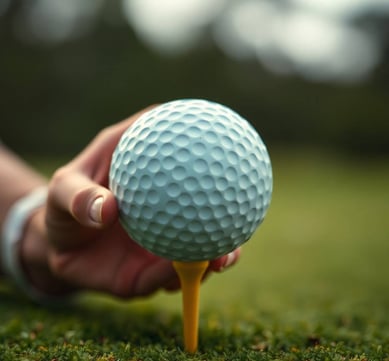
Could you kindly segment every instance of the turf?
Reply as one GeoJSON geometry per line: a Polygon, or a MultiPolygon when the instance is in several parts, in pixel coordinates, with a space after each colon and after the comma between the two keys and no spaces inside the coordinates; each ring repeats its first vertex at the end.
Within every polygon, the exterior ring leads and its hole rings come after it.
{"type": "MultiPolygon", "coordinates": [[[[159,294],[149,299],[126,302],[95,294],[86,294],[70,304],[49,308],[35,305],[22,297],[9,285],[0,282],[0,360],[108,360],[340,360],[389,360],[389,264],[388,260],[389,168],[387,160],[373,160],[341,157],[309,151],[286,153],[281,151],[272,153],[275,180],[273,202],[267,218],[251,241],[244,246],[241,261],[230,271],[212,277],[202,287],[199,352],[191,356],[182,351],[181,308],[180,294],[159,294]]],[[[42,168],[49,173],[54,165],[42,168]]]]}

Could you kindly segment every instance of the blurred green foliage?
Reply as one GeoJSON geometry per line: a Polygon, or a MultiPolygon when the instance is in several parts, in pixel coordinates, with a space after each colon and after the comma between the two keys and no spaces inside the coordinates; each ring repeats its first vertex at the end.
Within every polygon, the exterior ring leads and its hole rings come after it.
{"type": "Polygon", "coordinates": [[[0,60],[0,134],[3,140],[19,152],[42,154],[76,154],[102,128],[126,117],[148,105],[178,98],[193,97],[205,98],[226,104],[240,113],[256,126],[266,143],[294,143],[316,145],[357,152],[389,152],[389,118],[389,80],[389,64],[387,51],[384,60],[369,80],[361,84],[339,85],[307,82],[296,76],[277,76],[266,71],[255,61],[237,61],[227,57],[207,38],[195,50],[179,56],[163,56],[152,51],[140,42],[123,19],[110,23],[98,18],[96,26],[92,32],[73,40],[51,45],[32,41],[22,41],[15,34],[15,13],[19,7],[13,6],[0,20],[1,55],[0,60]]]}

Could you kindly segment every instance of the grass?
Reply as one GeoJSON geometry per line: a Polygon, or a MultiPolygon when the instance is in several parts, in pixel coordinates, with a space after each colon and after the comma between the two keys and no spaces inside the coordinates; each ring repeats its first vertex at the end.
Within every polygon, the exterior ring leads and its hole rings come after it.
{"type": "MultiPolygon", "coordinates": [[[[85,294],[74,303],[53,308],[46,308],[30,303],[4,282],[0,284],[0,357],[1,361],[16,360],[97,360],[101,361],[134,360],[334,360],[389,360],[389,264],[388,259],[389,249],[387,216],[389,212],[389,169],[387,160],[349,159],[316,152],[305,151],[289,153],[272,153],[275,180],[272,206],[265,221],[253,238],[244,246],[241,260],[231,271],[211,277],[202,287],[202,301],[200,321],[200,345],[198,354],[189,355],[182,351],[181,308],[180,294],[157,294],[154,298],[126,302],[95,294],[85,294]]],[[[40,168],[49,173],[54,165],[40,168]]]]}

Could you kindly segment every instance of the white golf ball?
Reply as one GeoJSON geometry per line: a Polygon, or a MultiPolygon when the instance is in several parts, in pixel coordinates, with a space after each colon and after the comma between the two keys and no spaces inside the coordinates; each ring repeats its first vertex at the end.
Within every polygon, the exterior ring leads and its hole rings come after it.
{"type": "Polygon", "coordinates": [[[193,99],[185,99],[165,103],[142,115],[123,134],[113,154],[110,171],[110,187],[118,202],[121,223],[132,239],[151,252],[165,258],[182,261],[194,261],[214,259],[230,252],[248,240],[263,220],[270,203],[272,191],[272,172],[270,159],[266,147],[257,132],[245,119],[227,107],[210,101],[193,99]]]}

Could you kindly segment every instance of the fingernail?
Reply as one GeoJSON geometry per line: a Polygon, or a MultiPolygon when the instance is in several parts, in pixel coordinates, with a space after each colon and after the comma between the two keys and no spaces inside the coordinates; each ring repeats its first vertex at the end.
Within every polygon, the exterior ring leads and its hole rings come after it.
{"type": "Polygon", "coordinates": [[[103,198],[104,197],[100,196],[96,198],[91,205],[89,212],[89,215],[92,220],[97,223],[101,223],[102,221],[102,212],[103,198]]]}
{"type": "Polygon", "coordinates": [[[220,271],[223,271],[236,262],[237,257],[237,253],[234,251],[228,254],[225,262],[223,266],[220,271]]]}

